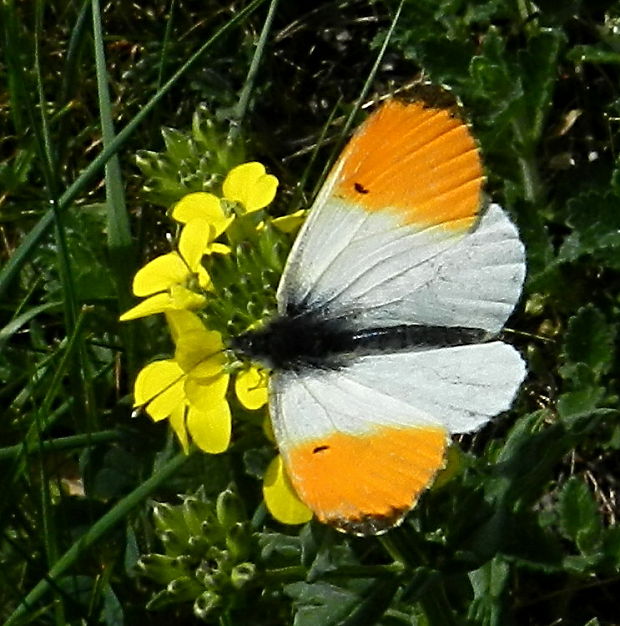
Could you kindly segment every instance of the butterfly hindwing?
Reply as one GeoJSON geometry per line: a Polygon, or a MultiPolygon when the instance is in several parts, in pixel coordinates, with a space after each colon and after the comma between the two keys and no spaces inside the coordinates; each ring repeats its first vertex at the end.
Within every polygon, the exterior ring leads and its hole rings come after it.
{"type": "Polygon", "coordinates": [[[477,428],[495,414],[508,408],[525,374],[523,360],[515,349],[501,342],[420,351],[352,357],[348,364],[338,369],[312,369],[274,373],[271,380],[270,401],[274,430],[291,482],[302,499],[321,520],[342,529],[363,534],[389,528],[409,510],[443,465],[444,453],[449,433],[468,432],[477,428]]]}

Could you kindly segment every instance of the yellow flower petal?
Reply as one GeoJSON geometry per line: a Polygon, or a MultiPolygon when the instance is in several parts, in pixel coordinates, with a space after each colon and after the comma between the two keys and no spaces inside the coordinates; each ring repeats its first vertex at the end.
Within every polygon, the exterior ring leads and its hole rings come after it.
{"type": "Polygon", "coordinates": [[[208,378],[218,375],[226,361],[223,344],[220,333],[216,331],[209,331],[203,327],[203,329],[186,332],[179,335],[176,340],[175,359],[184,371],[194,378],[208,378]]]}
{"type": "Polygon", "coordinates": [[[176,435],[183,450],[187,455],[189,448],[189,443],[186,425],[186,420],[187,406],[184,404],[180,404],[173,412],[170,416],[169,422],[176,435]]]}
{"type": "Polygon", "coordinates": [[[302,524],[308,522],[312,517],[312,512],[297,496],[285,472],[281,456],[279,455],[272,460],[265,473],[263,484],[263,493],[266,505],[271,514],[279,521],[286,524],[302,524]]]}
{"type": "Polygon", "coordinates": [[[202,295],[194,292],[181,285],[175,285],[170,288],[169,300],[170,298],[170,304],[169,309],[186,310],[195,310],[203,307],[206,302],[206,298],[202,295]]]}
{"type": "Polygon", "coordinates": [[[145,410],[154,421],[160,421],[168,417],[181,405],[185,405],[185,397],[183,391],[183,385],[181,380],[167,389],[157,396],[146,406],[145,410]]]}
{"type": "Polygon", "coordinates": [[[264,406],[268,400],[267,375],[264,370],[260,370],[255,365],[238,373],[235,379],[235,392],[241,404],[246,408],[250,410],[256,410],[264,406]]]}
{"type": "Polygon", "coordinates": [[[198,332],[205,331],[206,329],[201,319],[195,314],[187,310],[181,310],[175,311],[171,310],[166,312],[166,318],[170,328],[173,341],[176,343],[179,336],[186,333],[193,332],[198,332]]]}
{"type": "MultiPolygon", "coordinates": [[[[199,287],[204,290],[208,290],[211,289],[212,285],[211,279],[205,268],[201,265],[197,268],[197,272],[198,283],[199,287]]],[[[208,250],[204,253],[208,253],[208,250]]]]}
{"type": "Polygon", "coordinates": [[[282,232],[291,234],[297,231],[304,222],[306,211],[301,209],[291,214],[282,216],[271,220],[272,225],[282,232]]]}
{"type": "Polygon", "coordinates": [[[190,274],[189,270],[186,264],[176,252],[173,252],[157,257],[148,263],[137,272],[133,281],[133,291],[136,296],[142,297],[166,290],[174,284],[180,284],[186,281],[190,274]]]}
{"type": "Polygon", "coordinates": [[[205,252],[207,245],[210,240],[212,230],[207,221],[203,219],[193,219],[185,225],[181,232],[179,240],[179,251],[180,255],[185,262],[192,273],[196,273],[201,264],[201,259],[205,252]]]}
{"type": "Polygon", "coordinates": [[[180,200],[174,208],[171,216],[176,220],[182,223],[187,223],[194,219],[204,219],[214,227],[214,232],[213,239],[221,234],[228,226],[232,222],[234,218],[226,216],[221,207],[220,200],[215,195],[204,192],[199,192],[186,195],[180,200]]]}
{"type": "Polygon", "coordinates": [[[222,254],[226,255],[231,253],[231,248],[224,244],[217,242],[213,242],[207,246],[206,254],[210,254],[215,253],[222,254]]]}
{"type": "Polygon", "coordinates": [[[276,444],[275,435],[273,431],[273,426],[269,415],[266,415],[262,422],[262,428],[263,432],[268,440],[274,444],[276,444]]]}
{"type": "Polygon", "coordinates": [[[432,486],[433,490],[443,486],[449,482],[456,476],[462,472],[463,468],[463,454],[457,445],[453,445],[448,447],[446,454],[444,469],[439,471],[432,486]]]}
{"type": "Polygon", "coordinates": [[[168,293],[161,293],[150,297],[138,304],[121,315],[119,319],[121,321],[127,321],[166,311],[169,309],[173,308],[173,301],[171,297],[168,293]]]}
{"type": "Polygon", "coordinates": [[[223,368],[227,362],[226,357],[222,351],[211,355],[198,363],[190,370],[188,374],[191,378],[201,380],[206,380],[218,375],[221,374],[223,368]]]}
{"type": "Polygon", "coordinates": [[[229,379],[229,375],[223,373],[206,380],[199,380],[189,377],[186,379],[184,389],[188,402],[195,408],[201,411],[206,411],[210,410],[213,404],[221,401],[225,398],[228,386],[229,379]]]}
{"type": "Polygon", "coordinates": [[[176,363],[170,359],[150,364],[141,371],[136,379],[134,395],[136,405],[141,405],[147,402],[146,411],[154,421],[159,421],[170,416],[179,405],[185,403],[184,382],[185,376],[176,363]]]}
{"type": "Polygon", "coordinates": [[[184,372],[173,359],[155,361],[147,365],[139,372],[134,385],[134,406],[141,406],[159,394],[184,377],[184,372]]]}
{"type": "Polygon", "coordinates": [[[278,184],[277,177],[266,174],[264,166],[257,162],[248,162],[233,168],[228,174],[223,184],[223,192],[226,199],[240,202],[245,208],[247,212],[253,212],[266,206],[274,199],[278,184]]]}
{"type": "Polygon", "coordinates": [[[187,427],[193,440],[199,448],[208,453],[215,454],[223,452],[227,449],[230,441],[231,433],[231,416],[228,404],[224,399],[214,403],[208,411],[201,411],[190,405],[187,415],[187,427]]]}

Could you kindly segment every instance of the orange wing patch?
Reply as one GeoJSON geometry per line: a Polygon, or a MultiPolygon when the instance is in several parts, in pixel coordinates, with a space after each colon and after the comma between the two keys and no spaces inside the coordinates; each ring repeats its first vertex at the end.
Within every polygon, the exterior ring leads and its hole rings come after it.
{"type": "Polygon", "coordinates": [[[441,224],[450,229],[467,230],[473,226],[480,208],[483,177],[481,162],[476,144],[464,122],[450,114],[450,110],[429,108],[420,103],[407,104],[391,99],[381,107],[354,135],[342,154],[336,168],[341,167],[334,189],[337,195],[370,211],[391,210],[397,212],[405,222],[429,226],[441,224]]]}
{"type": "Polygon", "coordinates": [[[293,485],[300,498],[312,509],[320,521],[330,524],[341,530],[361,535],[377,534],[397,524],[414,504],[423,490],[427,488],[438,470],[443,467],[447,438],[446,430],[438,427],[402,428],[384,427],[365,435],[350,435],[338,432],[317,440],[306,441],[288,451],[287,468],[293,485]]]}

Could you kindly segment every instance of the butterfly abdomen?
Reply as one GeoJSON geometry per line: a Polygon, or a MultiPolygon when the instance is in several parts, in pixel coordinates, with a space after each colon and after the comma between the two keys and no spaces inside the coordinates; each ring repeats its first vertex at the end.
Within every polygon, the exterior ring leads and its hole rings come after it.
{"type": "Polygon", "coordinates": [[[248,332],[233,340],[231,348],[252,359],[260,361],[272,369],[285,370],[302,370],[306,368],[338,369],[346,366],[353,358],[379,353],[430,349],[479,343],[492,338],[489,332],[474,328],[415,325],[403,325],[372,328],[361,331],[351,329],[344,320],[321,318],[315,315],[306,314],[293,317],[277,317],[261,329],[248,332]]]}

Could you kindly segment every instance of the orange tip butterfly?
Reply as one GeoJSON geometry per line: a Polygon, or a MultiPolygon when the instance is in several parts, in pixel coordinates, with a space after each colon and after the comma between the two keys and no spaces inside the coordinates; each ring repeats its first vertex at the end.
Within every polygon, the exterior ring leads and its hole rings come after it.
{"type": "Polygon", "coordinates": [[[299,497],[321,521],[361,536],[380,533],[399,523],[442,468],[450,435],[475,431],[495,415],[508,409],[526,373],[524,362],[516,350],[497,337],[519,298],[525,274],[525,251],[514,225],[497,204],[484,207],[482,192],[483,175],[478,150],[466,124],[451,109],[389,100],[357,130],[328,176],[291,251],[277,292],[278,316],[261,329],[245,333],[233,341],[233,348],[271,368],[269,403],[274,433],[290,480],[299,497]]]}

